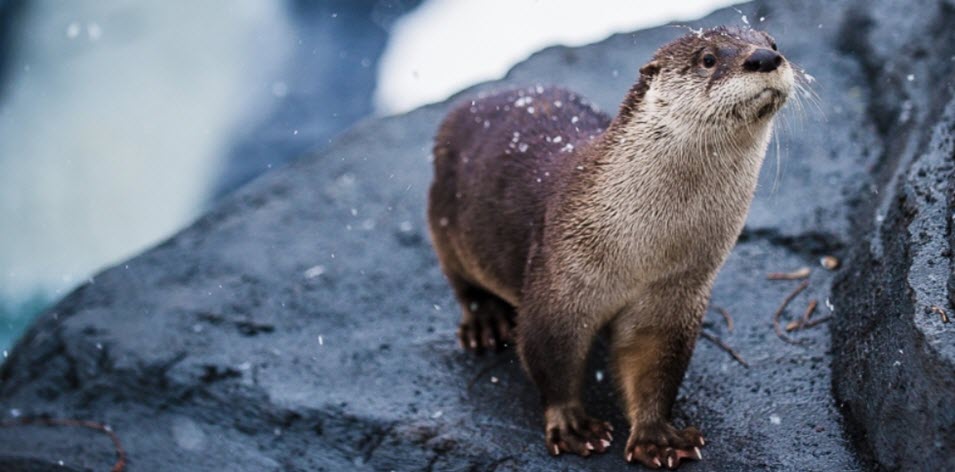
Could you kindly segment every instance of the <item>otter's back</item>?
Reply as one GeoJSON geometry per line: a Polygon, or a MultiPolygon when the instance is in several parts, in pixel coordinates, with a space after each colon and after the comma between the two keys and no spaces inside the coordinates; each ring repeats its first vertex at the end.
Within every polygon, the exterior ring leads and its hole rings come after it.
{"type": "Polygon", "coordinates": [[[436,138],[434,153],[435,179],[431,190],[429,210],[435,244],[453,252],[460,267],[450,268],[514,304],[521,285],[525,261],[536,230],[541,227],[547,196],[563,185],[559,176],[566,174],[562,169],[574,167],[579,150],[585,147],[609,125],[611,119],[593,108],[590,103],[575,93],[557,88],[535,87],[502,92],[463,102],[452,110],[443,122],[436,138]]]}

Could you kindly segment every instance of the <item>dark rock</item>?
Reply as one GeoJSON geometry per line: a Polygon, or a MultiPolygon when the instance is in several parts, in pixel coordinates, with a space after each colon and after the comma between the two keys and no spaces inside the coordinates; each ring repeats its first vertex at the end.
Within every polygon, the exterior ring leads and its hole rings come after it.
{"type": "Polygon", "coordinates": [[[832,333],[835,356],[833,365],[834,391],[865,454],[889,470],[951,470],[955,467],[955,323],[944,323],[940,309],[953,319],[952,223],[955,192],[955,100],[953,94],[955,72],[955,3],[924,1],[901,4],[882,2],[854,10],[842,31],[842,48],[858,57],[870,83],[867,90],[870,113],[880,139],[878,167],[873,168],[873,186],[856,212],[850,261],[835,287],[836,322],[832,333]],[[906,11],[921,11],[917,16],[906,11]]]}
{"type": "MultiPolygon", "coordinates": [[[[459,351],[454,338],[458,311],[427,241],[423,207],[430,176],[431,137],[448,104],[442,102],[401,116],[364,122],[338,138],[326,151],[264,176],[227,197],[216,209],[164,244],[103,273],[67,297],[34,323],[0,370],[0,412],[17,408],[22,415],[85,418],[109,423],[125,443],[132,470],[633,470],[622,461],[623,438],[618,437],[608,454],[596,458],[549,457],[545,450],[536,393],[512,353],[476,359],[459,351]]],[[[866,468],[849,445],[831,387],[845,400],[857,445],[893,443],[891,454],[873,456],[893,468],[900,462],[941,465],[952,442],[936,447],[940,458],[911,461],[933,431],[944,441],[953,391],[938,354],[951,347],[952,325],[937,326],[920,310],[927,302],[951,305],[940,297],[951,283],[950,252],[939,259],[930,250],[950,247],[950,145],[950,118],[938,119],[950,93],[941,85],[950,53],[917,56],[911,41],[948,40],[942,33],[895,11],[895,3],[831,5],[827,2],[769,3],[742,6],[748,21],[773,32],[786,55],[814,75],[818,108],[790,106],[764,170],[746,230],[715,284],[713,303],[734,316],[736,329],[729,333],[719,316],[710,313],[705,327],[735,347],[751,366],[747,370],[706,340],[699,343],[676,406],[677,422],[699,424],[708,438],[703,462],[688,465],[685,470],[861,470],[866,468]],[[791,303],[784,320],[799,317],[811,298],[821,301],[815,317],[829,315],[826,301],[835,300],[834,345],[823,327],[793,333],[803,344],[785,344],[774,335],[770,315],[797,282],[767,281],[764,274],[816,264],[820,255],[831,253],[847,263],[838,273],[814,269],[810,288],[791,303]],[[937,86],[890,82],[907,90],[889,90],[871,73],[898,60],[937,86]],[[882,113],[905,111],[904,97],[913,97],[913,124],[898,130],[882,113]],[[876,226],[871,215],[879,198],[895,210],[876,226]],[[904,371],[879,361],[904,348],[904,371]],[[881,40],[893,24],[905,34],[881,40]],[[881,253],[868,250],[881,240],[881,253]]],[[[461,95],[507,86],[553,83],[577,90],[612,111],[653,49],[685,31],[664,27],[612,37],[591,47],[546,49],[515,68],[504,81],[479,86],[461,95]]],[[[101,470],[112,463],[112,448],[85,432],[20,427],[0,429],[0,466],[62,461],[71,467],[101,470]]],[[[591,410],[626,430],[606,368],[606,350],[599,344],[593,352],[588,393],[591,410]]],[[[728,8],[692,25],[739,24],[740,14],[728,8]]],[[[948,8],[925,0],[923,12],[948,8]]]]}

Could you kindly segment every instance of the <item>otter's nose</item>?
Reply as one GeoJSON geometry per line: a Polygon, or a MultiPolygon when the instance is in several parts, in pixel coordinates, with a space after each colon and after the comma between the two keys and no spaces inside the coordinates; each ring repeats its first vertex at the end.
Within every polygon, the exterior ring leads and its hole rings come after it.
{"type": "Polygon", "coordinates": [[[782,64],[783,60],[782,56],[776,52],[765,48],[760,48],[751,54],[745,61],[743,65],[744,69],[751,72],[770,72],[775,70],[782,64]]]}

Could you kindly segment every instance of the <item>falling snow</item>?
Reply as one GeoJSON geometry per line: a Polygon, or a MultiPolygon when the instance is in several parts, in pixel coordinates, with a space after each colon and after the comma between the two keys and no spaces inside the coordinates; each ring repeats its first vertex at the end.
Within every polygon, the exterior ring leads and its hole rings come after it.
{"type": "Polygon", "coordinates": [[[313,279],[322,275],[325,271],[325,267],[321,265],[317,265],[307,269],[304,273],[305,279],[313,279]]]}
{"type": "Polygon", "coordinates": [[[514,102],[514,106],[519,108],[522,107],[526,106],[532,103],[533,102],[533,98],[529,96],[523,96],[518,99],[514,102]]]}
{"type": "Polygon", "coordinates": [[[81,27],[79,23],[73,22],[68,25],[66,32],[67,37],[71,39],[77,38],[81,31],[81,27]]]}

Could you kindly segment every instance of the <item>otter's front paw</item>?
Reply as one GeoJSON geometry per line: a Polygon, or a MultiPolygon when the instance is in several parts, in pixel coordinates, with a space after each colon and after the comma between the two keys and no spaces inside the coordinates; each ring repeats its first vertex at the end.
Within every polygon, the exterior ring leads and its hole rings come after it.
{"type": "Polygon", "coordinates": [[[609,448],[613,437],[611,432],[613,428],[609,423],[592,418],[586,414],[580,405],[550,407],[545,411],[546,430],[546,442],[548,450],[552,455],[558,455],[562,452],[571,452],[583,456],[589,456],[592,452],[603,453],[609,448]]]}
{"type": "Polygon", "coordinates": [[[705,443],[701,434],[695,427],[689,427],[681,431],[667,423],[658,423],[651,425],[633,427],[625,451],[625,455],[627,462],[637,461],[648,468],[657,469],[664,466],[672,470],[677,468],[683,459],[702,460],[700,449],[705,443]]]}

